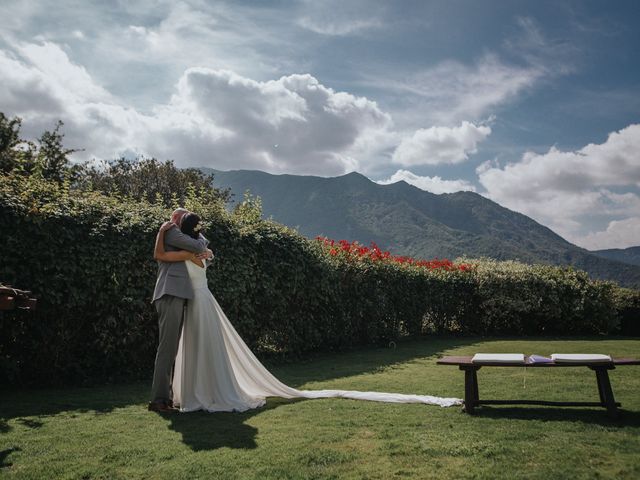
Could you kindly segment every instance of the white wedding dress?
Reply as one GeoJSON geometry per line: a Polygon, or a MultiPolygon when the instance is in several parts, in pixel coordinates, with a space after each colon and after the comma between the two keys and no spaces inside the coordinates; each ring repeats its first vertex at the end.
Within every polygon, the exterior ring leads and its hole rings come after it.
{"type": "Polygon", "coordinates": [[[173,382],[173,403],[183,412],[202,410],[210,412],[227,411],[244,411],[265,405],[266,397],[301,398],[323,398],[336,397],[384,402],[433,404],[444,407],[462,404],[460,399],[421,395],[335,390],[297,390],[282,383],[269,372],[254,355],[235,330],[208,288],[205,267],[200,267],[190,261],[185,261],[194,290],[194,298],[188,301],[175,366],[173,382]]]}

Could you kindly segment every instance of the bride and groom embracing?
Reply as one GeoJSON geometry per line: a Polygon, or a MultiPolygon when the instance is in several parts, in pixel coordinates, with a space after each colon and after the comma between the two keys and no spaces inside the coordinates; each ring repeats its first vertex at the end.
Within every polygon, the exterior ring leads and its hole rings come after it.
{"type": "Polygon", "coordinates": [[[164,413],[179,411],[186,412],[201,410],[210,412],[227,411],[240,412],[263,406],[267,397],[300,398],[325,398],[336,397],[398,403],[419,403],[449,406],[461,404],[459,399],[421,395],[337,390],[297,390],[282,383],[267,370],[246,345],[226,316],[208,287],[206,269],[213,259],[213,253],[208,247],[208,241],[201,232],[200,217],[184,209],[178,209],[171,215],[171,221],[162,225],[156,238],[154,257],[158,262],[158,273],[153,300],[159,319],[159,339],[152,388],[152,400],[148,406],[149,410],[164,413]]]}

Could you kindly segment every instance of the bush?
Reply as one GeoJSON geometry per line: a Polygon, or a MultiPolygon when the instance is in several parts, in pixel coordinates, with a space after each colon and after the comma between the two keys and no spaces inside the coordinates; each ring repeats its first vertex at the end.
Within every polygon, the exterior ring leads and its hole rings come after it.
{"type": "Polygon", "coordinates": [[[618,314],[620,328],[619,328],[621,335],[636,336],[640,336],[640,291],[623,288],[615,289],[614,296],[614,300],[618,314]]]}
{"type": "MultiPolygon", "coordinates": [[[[205,232],[217,257],[207,273],[211,290],[246,343],[260,355],[301,355],[311,351],[339,349],[366,344],[385,344],[402,336],[435,333],[478,334],[586,334],[615,332],[621,303],[620,290],[609,283],[591,281],[584,272],[563,268],[481,260],[422,262],[383,254],[359,254],[363,247],[352,244],[336,253],[323,239],[308,240],[287,227],[258,218],[259,202],[247,198],[243,208],[228,214],[222,202],[201,201],[210,198],[189,187],[183,205],[205,219],[205,232]]],[[[69,188],[69,181],[46,180],[40,176],[0,175],[0,281],[33,291],[40,301],[34,314],[13,311],[0,314],[0,381],[16,383],[74,383],[104,381],[151,375],[157,340],[157,318],[150,302],[157,271],[151,254],[156,230],[172,209],[163,203],[69,188]]]]}
{"type": "Polygon", "coordinates": [[[190,186],[200,191],[201,198],[211,202],[228,201],[230,197],[230,190],[219,190],[212,187],[213,175],[208,175],[195,168],[177,168],[172,160],[161,162],[154,158],[139,158],[135,160],[120,158],[109,162],[91,163],[86,163],[75,168],[73,179],[74,188],[83,189],[90,188],[108,195],[126,196],[138,200],[144,199],[150,202],[161,202],[168,207],[176,203],[184,203],[186,199],[186,193],[190,186]]]}
{"type": "Polygon", "coordinates": [[[575,270],[570,267],[559,267],[544,265],[527,265],[511,261],[485,260],[478,262],[476,291],[477,301],[476,323],[468,325],[467,332],[481,334],[540,335],[558,335],[608,333],[617,329],[617,318],[612,294],[615,287],[613,283],[590,280],[585,272],[575,270]]]}
{"type": "Polygon", "coordinates": [[[0,276],[6,282],[33,291],[39,300],[37,310],[31,315],[3,314],[0,346],[4,364],[10,364],[10,371],[19,372],[19,379],[45,382],[96,378],[107,379],[148,370],[147,360],[153,355],[154,321],[149,299],[155,267],[150,257],[150,244],[153,240],[158,219],[167,218],[168,212],[148,204],[107,197],[93,192],[70,191],[66,186],[34,177],[25,179],[5,177],[1,178],[0,242],[3,246],[0,276]]]}

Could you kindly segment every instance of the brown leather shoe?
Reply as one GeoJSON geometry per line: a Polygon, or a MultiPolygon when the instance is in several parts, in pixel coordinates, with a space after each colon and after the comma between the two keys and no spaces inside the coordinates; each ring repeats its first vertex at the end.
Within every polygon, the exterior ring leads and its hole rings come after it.
{"type": "Polygon", "coordinates": [[[178,410],[174,408],[164,401],[153,401],[148,403],[148,410],[160,413],[174,413],[178,411],[178,410]]]}

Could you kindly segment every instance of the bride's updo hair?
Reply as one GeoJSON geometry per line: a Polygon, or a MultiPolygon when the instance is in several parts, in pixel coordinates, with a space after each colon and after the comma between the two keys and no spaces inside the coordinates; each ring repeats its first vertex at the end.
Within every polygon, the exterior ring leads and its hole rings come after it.
{"type": "Polygon", "coordinates": [[[197,214],[193,213],[188,213],[183,217],[182,222],[180,228],[183,233],[190,236],[195,239],[199,239],[200,227],[200,218],[197,214]]]}

